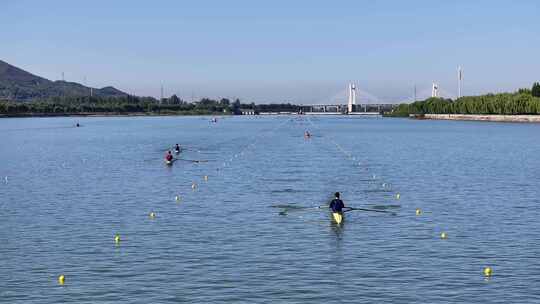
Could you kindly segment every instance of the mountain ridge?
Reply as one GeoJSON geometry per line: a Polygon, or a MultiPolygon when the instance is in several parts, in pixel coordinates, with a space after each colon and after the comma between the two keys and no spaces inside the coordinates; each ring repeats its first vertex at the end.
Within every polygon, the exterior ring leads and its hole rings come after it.
{"type": "Polygon", "coordinates": [[[89,96],[91,91],[93,96],[102,97],[115,97],[126,96],[128,94],[111,86],[107,86],[100,89],[88,87],[76,82],[70,82],[61,80],[53,81],[49,80],[26,71],[10,64],[0,59],[0,100],[21,101],[28,101],[42,99],[46,99],[54,97],[72,97],[89,96]]]}

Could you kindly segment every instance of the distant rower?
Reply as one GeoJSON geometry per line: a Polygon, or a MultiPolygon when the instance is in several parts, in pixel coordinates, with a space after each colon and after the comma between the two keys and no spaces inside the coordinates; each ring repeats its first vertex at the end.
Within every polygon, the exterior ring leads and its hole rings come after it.
{"type": "Polygon", "coordinates": [[[180,144],[176,144],[174,148],[175,152],[175,153],[179,154],[181,150],[180,146],[178,145],[180,144]]]}
{"type": "Polygon", "coordinates": [[[171,164],[173,160],[173,156],[170,150],[169,150],[166,155],[165,158],[166,163],[170,164],[170,162],[171,164]]]}

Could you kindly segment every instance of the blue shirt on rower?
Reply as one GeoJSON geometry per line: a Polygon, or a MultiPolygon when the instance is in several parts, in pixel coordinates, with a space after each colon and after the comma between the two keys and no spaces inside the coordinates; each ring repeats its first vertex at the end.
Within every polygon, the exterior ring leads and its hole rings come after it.
{"type": "Polygon", "coordinates": [[[334,198],[336,199],[332,200],[329,206],[330,209],[332,209],[332,212],[336,212],[341,213],[343,208],[345,208],[344,204],[342,200],[338,198],[334,198]]]}

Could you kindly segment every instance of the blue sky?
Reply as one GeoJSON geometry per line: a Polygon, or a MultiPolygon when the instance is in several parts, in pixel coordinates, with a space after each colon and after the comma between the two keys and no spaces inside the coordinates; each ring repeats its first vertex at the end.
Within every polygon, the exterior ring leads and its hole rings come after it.
{"type": "Polygon", "coordinates": [[[456,67],[461,64],[465,72],[464,93],[469,95],[482,93],[514,90],[540,80],[540,0],[500,1],[438,1],[292,1],[236,1],[134,1],[0,0],[0,59],[49,79],[60,79],[63,71],[67,80],[81,82],[86,78],[89,85],[96,87],[111,85],[133,94],[159,96],[162,82],[167,96],[175,93],[182,97],[237,97],[250,102],[276,102],[319,103],[344,98],[347,83],[354,80],[360,90],[375,96],[381,101],[401,101],[411,96],[415,83],[420,95],[430,90],[432,80],[436,81],[447,94],[456,94],[456,67]]]}

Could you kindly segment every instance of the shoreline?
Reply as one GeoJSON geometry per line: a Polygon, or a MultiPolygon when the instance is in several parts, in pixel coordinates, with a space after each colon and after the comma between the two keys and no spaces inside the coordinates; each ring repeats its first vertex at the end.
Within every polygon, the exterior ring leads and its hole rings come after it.
{"type": "Polygon", "coordinates": [[[431,120],[443,120],[466,121],[475,121],[498,122],[528,123],[540,123],[540,115],[506,115],[476,114],[410,114],[409,117],[413,119],[417,119],[422,120],[422,119],[431,120]]]}
{"type": "Polygon", "coordinates": [[[146,116],[150,117],[161,116],[230,116],[233,114],[213,113],[202,114],[196,113],[164,113],[142,112],[130,112],[126,113],[114,112],[104,112],[100,113],[86,112],[80,113],[30,113],[8,114],[0,114],[0,119],[5,118],[36,118],[59,117],[139,117],[146,116]]]}

